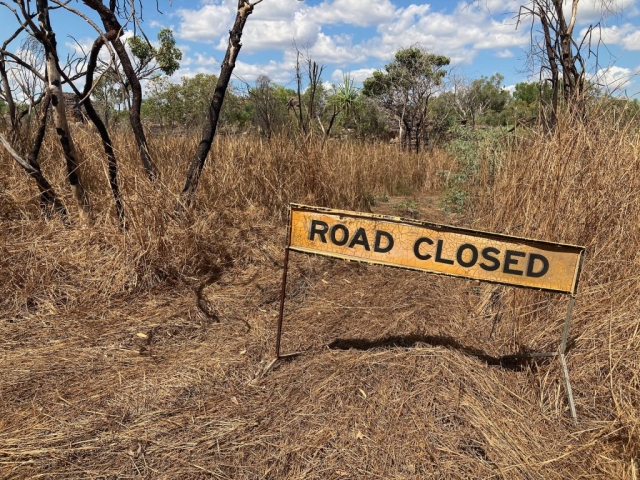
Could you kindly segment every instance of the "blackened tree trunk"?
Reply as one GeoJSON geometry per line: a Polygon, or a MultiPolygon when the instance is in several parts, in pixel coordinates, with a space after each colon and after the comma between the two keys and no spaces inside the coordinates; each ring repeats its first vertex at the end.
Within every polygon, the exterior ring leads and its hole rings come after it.
{"type": "Polygon", "coordinates": [[[104,44],[104,37],[99,37],[94,43],[92,47],[87,65],[84,90],[80,96],[81,100],[79,105],[84,106],[87,115],[98,131],[101,138],[102,144],[107,158],[109,181],[116,208],[116,211],[121,229],[126,228],[125,219],[125,212],[123,202],[120,194],[117,176],[118,164],[112,145],[111,139],[107,129],[92,103],[90,97],[90,92],[93,87],[94,75],[99,52],[104,44]]]}
{"type": "Polygon", "coordinates": [[[88,195],[82,183],[75,145],[72,138],[67,119],[64,99],[61,84],[61,76],[58,69],[56,39],[50,23],[48,0],[37,0],[38,21],[40,26],[39,39],[44,46],[46,57],[48,90],[50,94],[55,126],[66,160],[69,181],[74,191],[75,196],[80,208],[81,215],[87,223],[92,223],[93,219],[88,195]]]}
{"type": "Polygon", "coordinates": [[[50,217],[53,212],[57,212],[60,216],[63,222],[67,223],[68,217],[66,207],[59,199],[51,185],[44,176],[37,159],[45,134],[46,130],[48,111],[50,103],[50,96],[47,95],[42,104],[38,130],[34,144],[26,161],[12,148],[8,140],[0,133],[0,142],[8,152],[16,161],[34,180],[40,192],[40,204],[46,216],[50,217]]]}
{"type": "Polygon", "coordinates": [[[156,180],[158,176],[158,171],[151,158],[147,141],[141,119],[142,93],[142,87],[124,45],[120,39],[120,37],[124,32],[123,28],[116,16],[115,12],[116,4],[112,0],[109,7],[105,6],[101,0],[83,0],[83,3],[98,13],[104,26],[106,34],[105,35],[111,43],[119,59],[131,90],[132,102],[129,112],[129,118],[136,141],[142,162],[147,175],[152,182],[156,180]]]}
{"type": "MultiPolygon", "coordinates": [[[[585,32],[580,33],[583,39],[579,44],[573,36],[580,0],[530,0],[529,5],[521,7],[518,20],[529,17],[535,20],[531,23],[532,35],[531,51],[540,59],[541,66],[540,77],[552,85],[552,102],[550,116],[545,116],[541,104],[540,115],[547,129],[552,130],[556,127],[559,110],[563,104],[575,118],[584,118],[585,108],[585,81],[586,67],[582,53],[583,49],[588,48],[589,55],[598,54],[591,49],[590,37],[593,30],[599,28],[600,24],[590,25],[585,32]],[[540,21],[544,38],[539,52],[534,30],[536,18],[540,21]]],[[[615,2],[596,2],[601,4],[603,15],[615,2]]]]}
{"type": "Polygon", "coordinates": [[[210,104],[207,123],[204,128],[201,140],[189,167],[186,180],[181,195],[181,200],[185,206],[190,206],[195,196],[200,176],[213,141],[225,95],[241,46],[240,40],[247,18],[253,12],[254,6],[263,0],[258,0],[253,3],[243,0],[238,0],[238,9],[233,27],[230,33],[229,42],[225,57],[221,67],[221,72],[210,104]]]}
{"type": "Polygon", "coordinates": [[[0,54],[0,82],[2,83],[3,95],[7,103],[11,129],[13,135],[15,135],[17,128],[17,115],[16,106],[13,98],[13,94],[10,86],[4,58],[4,55],[0,54]]]}
{"type": "MultiPolygon", "coordinates": [[[[550,81],[552,88],[552,101],[551,118],[545,118],[544,124],[548,130],[554,130],[557,120],[559,101],[559,69],[554,46],[554,42],[551,31],[551,26],[547,18],[545,11],[540,6],[539,11],[539,16],[543,28],[545,47],[549,68],[551,75],[550,81]]],[[[540,104],[542,107],[542,102],[540,104]]]]}

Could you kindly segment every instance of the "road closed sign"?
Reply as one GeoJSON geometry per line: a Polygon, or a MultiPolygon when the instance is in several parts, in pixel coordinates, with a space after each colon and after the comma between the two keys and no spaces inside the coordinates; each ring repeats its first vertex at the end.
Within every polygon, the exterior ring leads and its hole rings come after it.
{"type": "Polygon", "coordinates": [[[392,266],[433,273],[575,295],[585,247],[541,241],[386,216],[329,209],[292,204],[290,214],[290,230],[289,249],[296,251],[376,264],[392,266]]]}

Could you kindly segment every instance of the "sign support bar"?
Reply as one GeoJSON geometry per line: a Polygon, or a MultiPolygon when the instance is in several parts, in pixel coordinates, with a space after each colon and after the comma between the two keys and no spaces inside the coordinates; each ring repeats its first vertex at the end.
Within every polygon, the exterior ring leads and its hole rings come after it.
{"type": "Polygon", "coordinates": [[[571,295],[568,308],[563,332],[562,341],[559,350],[559,356],[562,367],[566,385],[566,391],[569,403],[571,414],[573,419],[577,421],[577,417],[574,400],[571,387],[569,374],[565,358],[568,335],[570,327],[574,304],[575,304],[575,296],[571,295]]]}
{"type": "Polygon", "coordinates": [[[276,360],[281,358],[280,352],[281,340],[282,328],[284,309],[286,290],[286,284],[288,271],[289,255],[289,245],[285,249],[284,263],[282,285],[280,299],[279,315],[277,327],[277,331],[276,344],[275,348],[276,360]]]}
{"type": "Polygon", "coordinates": [[[577,416],[568,369],[566,362],[566,350],[574,305],[575,303],[575,296],[571,295],[564,324],[562,339],[557,352],[525,353],[520,354],[506,355],[499,358],[502,360],[506,360],[518,358],[558,357],[561,365],[565,382],[566,392],[572,418],[577,421],[577,416]]]}

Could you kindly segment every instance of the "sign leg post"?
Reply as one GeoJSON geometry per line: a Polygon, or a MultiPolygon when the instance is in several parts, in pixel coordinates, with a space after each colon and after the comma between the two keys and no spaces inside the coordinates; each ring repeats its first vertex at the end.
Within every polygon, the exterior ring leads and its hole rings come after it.
{"type": "Polygon", "coordinates": [[[280,300],[279,315],[277,327],[277,331],[275,351],[276,359],[281,359],[280,353],[281,339],[283,319],[284,309],[286,290],[286,284],[288,269],[289,253],[290,249],[286,246],[285,251],[284,264],[282,284],[280,300]]]}
{"type": "Polygon", "coordinates": [[[572,391],[572,387],[571,387],[569,375],[565,357],[564,353],[559,355],[560,362],[562,367],[565,380],[567,395],[569,403],[572,418],[577,422],[577,416],[572,391]]]}
{"type": "Polygon", "coordinates": [[[565,356],[567,344],[573,309],[575,301],[575,296],[572,295],[569,302],[561,344],[559,348],[558,356],[561,364],[565,381],[567,396],[572,418],[577,421],[575,405],[570,380],[568,369],[565,356]]]}

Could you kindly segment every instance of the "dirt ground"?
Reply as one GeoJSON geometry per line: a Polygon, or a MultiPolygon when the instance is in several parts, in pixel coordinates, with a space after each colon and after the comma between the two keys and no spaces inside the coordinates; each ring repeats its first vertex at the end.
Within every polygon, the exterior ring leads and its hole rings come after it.
{"type": "MultiPolygon", "coordinates": [[[[143,478],[299,479],[548,478],[622,478],[631,472],[622,458],[607,454],[607,443],[617,441],[615,427],[592,413],[584,414],[590,395],[578,381],[574,386],[580,417],[576,425],[569,417],[561,371],[554,360],[532,364],[501,364],[498,357],[528,345],[545,346],[546,339],[520,339],[517,326],[503,322],[493,306],[495,298],[518,294],[507,288],[400,270],[295,254],[291,256],[282,348],[284,353],[302,352],[264,372],[273,357],[282,270],[284,226],[263,227],[264,244],[252,244],[252,262],[200,281],[194,288],[165,289],[104,305],[99,311],[5,318],[0,323],[2,370],[0,396],[0,477],[5,478],[143,478]]],[[[420,199],[393,197],[379,201],[373,211],[451,224],[464,224],[464,219],[441,213],[436,197],[420,199]]],[[[569,370],[581,360],[578,347],[570,353],[569,370]]],[[[562,317],[548,320],[560,332],[562,317]]]]}

